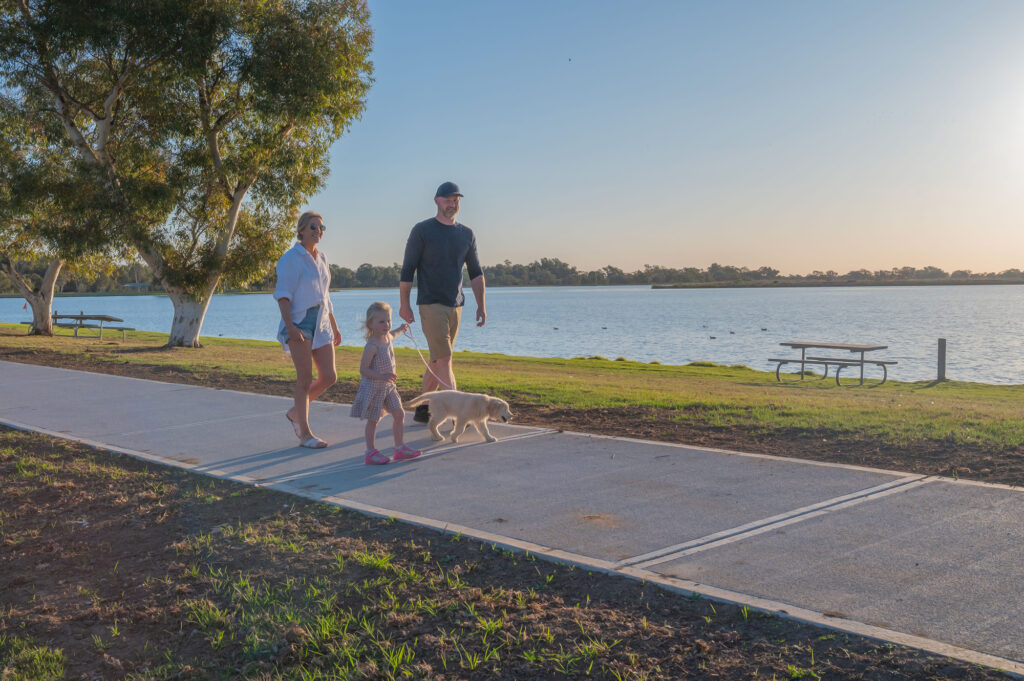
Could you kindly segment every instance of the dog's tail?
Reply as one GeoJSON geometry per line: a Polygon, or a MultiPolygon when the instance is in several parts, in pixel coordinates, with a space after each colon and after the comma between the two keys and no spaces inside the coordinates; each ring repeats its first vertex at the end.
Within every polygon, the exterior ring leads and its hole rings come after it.
{"type": "Polygon", "coordinates": [[[410,407],[414,407],[419,405],[425,403],[429,402],[430,398],[430,393],[425,393],[420,395],[405,403],[405,406],[410,407]]]}

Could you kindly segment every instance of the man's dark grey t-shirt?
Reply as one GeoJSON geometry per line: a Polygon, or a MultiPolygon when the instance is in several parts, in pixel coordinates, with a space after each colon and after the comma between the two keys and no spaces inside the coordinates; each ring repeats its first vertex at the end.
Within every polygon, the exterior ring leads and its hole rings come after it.
{"type": "Polygon", "coordinates": [[[433,217],[414,225],[407,242],[400,280],[411,283],[415,274],[417,278],[417,305],[442,304],[451,307],[461,307],[464,303],[462,288],[462,268],[465,263],[469,278],[473,279],[483,274],[478,258],[475,239],[471,229],[461,224],[445,225],[433,217]]]}

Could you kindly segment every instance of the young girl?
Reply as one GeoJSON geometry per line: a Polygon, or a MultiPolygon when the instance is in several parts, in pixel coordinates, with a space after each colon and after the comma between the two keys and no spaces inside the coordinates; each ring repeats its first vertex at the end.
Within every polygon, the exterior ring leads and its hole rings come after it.
{"type": "Polygon", "coordinates": [[[394,460],[406,460],[418,457],[422,452],[410,449],[403,441],[404,412],[396,386],[395,359],[391,341],[406,330],[409,325],[404,323],[397,329],[391,330],[391,307],[385,302],[375,302],[368,308],[364,324],[366,329],[366,344],[360,366],[361,381],[351,409],[351,416],[366,419],[365,435],[367,448],[364,463],[370,465],[384,465],[392,460],[374,447],[375,431],[384,409],[393,416],[394,460]]]}

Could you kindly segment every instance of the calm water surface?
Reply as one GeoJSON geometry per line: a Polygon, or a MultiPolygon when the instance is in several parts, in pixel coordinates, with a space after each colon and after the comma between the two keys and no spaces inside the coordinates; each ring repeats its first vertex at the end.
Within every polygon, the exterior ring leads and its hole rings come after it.
{"type": "MultiPolygon", "coordinates": [[[[816,340],[889,345],[878,355],[900,362],[889,373],[897,380],[928,380],[936,377],[937,338],[947,338],[947,376],[952,379],[998,384],[1024,384],[1024,339],[1020,333],[1024,313],[1024,286],[971,286],[659,290],[631,287],[548,287],[487,289],[488,323],[480,329],[474,325],[475,306],[469,291],[457,349],[541,357],[602,356],[668,364],[708,361],[775,370],[766,358],[791,354],[777,343],[790,340],[816,340]]],[[[215,295],[204,324],[203,335],[273,340],[277,324],[277,306],[270,294],[215,295]]],[[[58,297],[53,307],[63,313],[112,314],[139,330],[169,331],[173,306],[164,296],[58,297]]],[[[332,297],[345,345],[362,345],[359,323],[371,301],[384,300],[398,310],[398,289],[365,289],[334,292],[332,297]]],[[[0,321],[17,322],[28,318],[21,298],[0,298],[0,321]]],[[[425,346],[416,324],[417,342],[425,346]]],[[[396,345],[410,345],[404,337],[396,345]]]]}

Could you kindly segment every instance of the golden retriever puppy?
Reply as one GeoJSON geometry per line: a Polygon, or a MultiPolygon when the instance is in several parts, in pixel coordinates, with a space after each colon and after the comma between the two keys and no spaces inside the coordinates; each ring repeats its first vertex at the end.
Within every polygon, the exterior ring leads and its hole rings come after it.
{"type": "Polygon", "coordinates": [[[445,439],[437,428],[450,418],[455,422],[450,434],[452,443],[456,443],[471,423],[480,435],[490,442],[496,441],[489,431],[487,425],[487,419],[499,420],[507,423],[513,416],[507,402],[501,399],[482,394],[446,390],[427,393],[419,396],[408,402],[405,406],[414,407],[423,403],[429,403],[430,420],[429,425],[432,438],[437,442],[445,439]]]}

